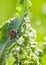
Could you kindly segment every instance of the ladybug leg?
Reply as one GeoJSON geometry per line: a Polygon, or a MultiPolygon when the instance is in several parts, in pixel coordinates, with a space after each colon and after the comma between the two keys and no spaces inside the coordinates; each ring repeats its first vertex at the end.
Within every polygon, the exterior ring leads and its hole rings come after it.
{"type": "Polygon", "coordinates": [[[19,33],[19,31],[16,32],[19,33]]]}
{"type": "Polygon", "coordinates": [[[9,38],[12,39],[12,38],[13,37],[9,38]]]}

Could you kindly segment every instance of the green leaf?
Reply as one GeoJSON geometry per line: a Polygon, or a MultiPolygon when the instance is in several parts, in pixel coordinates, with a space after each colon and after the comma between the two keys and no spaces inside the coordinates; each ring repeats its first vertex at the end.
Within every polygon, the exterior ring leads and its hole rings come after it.
{"type": "MultiPolygon", "coordinates": [[[[7,23],[2,27],[1,32],[2,32],[2,40],[0,41],[1,43],[0,43],[0,52],[2,53],[0,54],[1,55],[0,58],[1,58],[4,52],[12,45],[13,42],[15,42],[13,38],[12,40],[10,39],[9,32],[11,29],[18,29],[22,21],[22,20],[21,20],[23,17],[22,18],[21,17],[14,20],[12,21],[12,20],[10,24],[8,24],[7,23]],[[1,47],[1,46],[3,46],[1,47]],[[21,19],[20,19],[21,18],[21,19]]],[[[1,61],[1,60],[0,61],[1,61]]]]}

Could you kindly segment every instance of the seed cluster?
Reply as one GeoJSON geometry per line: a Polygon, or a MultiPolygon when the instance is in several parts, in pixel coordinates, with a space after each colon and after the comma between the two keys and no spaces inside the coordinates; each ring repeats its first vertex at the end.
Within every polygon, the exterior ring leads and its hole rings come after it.
{"type": "Polygon", "coordinates": [[[12,52],[13,56],[15,59],[15,61],[13,65],[40,65],[40,58],[43,51],[38,47],[38,42],[36,42],[36,38],[37,34],[36,36],[36,30],[32,28],[31,23],[30,25],[30,20],[28,16],[25,16],[24,19],[24,21],[22,25],[21,24],[20,34],[21,34],[19,38],[17,39],[15,48],[13,48],[12,52]]]}

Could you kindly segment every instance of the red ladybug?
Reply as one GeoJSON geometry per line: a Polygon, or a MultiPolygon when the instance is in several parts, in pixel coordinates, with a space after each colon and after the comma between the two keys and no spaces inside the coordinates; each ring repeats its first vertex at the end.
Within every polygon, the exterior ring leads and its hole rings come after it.
{"type": "Polygon", "coordinates": [[[16,37],[18,32],[17,31],[16,29],[12,29],[11,31],[10,29],[10,36],[11,38],[16,37]]]}

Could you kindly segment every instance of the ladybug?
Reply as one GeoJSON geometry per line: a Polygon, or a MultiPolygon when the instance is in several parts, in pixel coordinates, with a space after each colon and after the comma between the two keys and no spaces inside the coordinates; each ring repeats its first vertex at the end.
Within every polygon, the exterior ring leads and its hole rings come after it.
{"type": "Polygon", "coordinates": [[[16,29],[12,29],[11,31],[10,29],[10,35],[11,39],[14,37],[16,37],[18,33],[16,29]]]}

